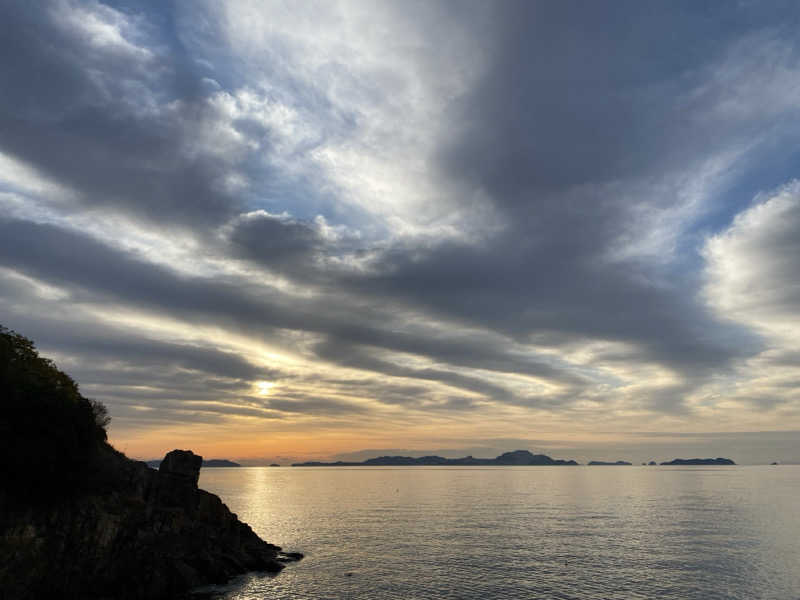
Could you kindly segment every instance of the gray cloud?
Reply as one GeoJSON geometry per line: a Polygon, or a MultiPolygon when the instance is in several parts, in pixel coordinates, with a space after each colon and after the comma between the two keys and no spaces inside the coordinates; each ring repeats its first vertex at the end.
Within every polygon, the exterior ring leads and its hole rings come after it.
{"type": "MultiPolygon", "coordinates": [[[[482,82],[457,104],[440,151],[440,166],[448,177],[483,189],[507,226],[483,244],[446,242],[427,249],[398,247],[383,255],[371,277],[356,277],[352,283],[361,293],[401,299],[471,325],[489,327],[520,340],[537,340],[558,345],[577,339],[612,340],[634,344],[638,354],[676,370],[689,379],[730,367],[735,360],[755,354],[761,346],[756,335],[716,318],[699,299],[699,282],[680,256],[668,268],[647,258],[613,258],[622,238],[640,239],[653,234],[631,215],[655,213],[676,207],[679,188],[662,195],[642,187],[641,182],[691,171],[701,161],[749,142],[764,120],[760,113],[726,117],[720,106],[727,94],[741,93],[738,80],[710,78],[750,35],[762,28],[781,38],[785,14],[739,8],[725,11],[726,28],[691,4],[656,7],[632,3],[617,11],[576,3],[505,3],[491,44],[492,64],[482,82]]],[[[680,402],[680,394],[671,394],[665,404],[680,402]]],[[[783,116],[797,113],[792,107],[783,116]]]]}
{"type": "Polygon", "coordinates": [[[699,369],[720,367],[732,359],[752,352],[754,345],[745,332],[718,322],[697,302],[693,285],[685,281],[673,283],[654,281],[643,266],[635,263],[607,264],[595,254],[598,248],[585,248],[565,232],[562,239],[547,240],[545,244],[529,243],[521,234],[507,233],[508,237],[490,249],[448,245],[436,248],[421,260],[401,255],[379,268],[379,275],[356,283],[360,289],[426,306],[443,316],[456,317],[469,324],[489,326],[522,342],[541,337],[543,342],[558,345],[588,336],[596,339],[631,342],[638,347],[641,354],[689,373],[699,369]]]}
{"type": "MultiPolygon", "coordinates": [[[[527,360],[504,351],[496,342],[491,350],[481,340],[462,337],[433,340],[388,329],[380,325],[380,312],[360,326],[352,325],[352,313],[345,308],[346,300],[327,299],[304,301],[286,296],[274,291],[269,295],[248,292],[245,285],[211,279],[182,277],[163,268],[142,261],[77,233],[47,225],[8,221],[0,223],[0,260],[44,280],[71,288],[77,298],[119,302],[135,307],[167,312],[185,320],[211,319],[215,322],[225,322],[244,331],[268,333],[276,328],[289,328],[329,335],[328,343],[315,347],[318,356],[340,363],[399,376],[455,382],[502,401],[509,396],[502,387],[486,383],[479,379],[434,369],[404,370],[356,349],[352,344],[380,347],[389,350],[424,355],[451,364],[507,372],[517,372],[574,383],[584,383],[583,379],[541,361],[527,360]],[[36,238],[35,246],[25,242],[36,238]]],[[[191,359],[191,348],[187,348],[187,360],[191,359]]],[[[362,319],[369,319],[368,313],[361,313],[362,319]]]]}
{"type": "Polygon", "coordinates": [[[484,395],[498,401],[507,401],[512,395],[503,387],[491,384],[481,379],[439,369],[427,368],[417,369],[400,366],[373,356],[366,351],[335,342],[317,345],[315,349],[317,355],[340,365],[350,367],[377,372],[392,376],[423,380],[437,381],[454,387],[484,395]]]}
{"type": "Polygon", "coordinates": [[[138,338],[130,334],[111,337],[109,330],[104,330],[101,335],[94,337],[85,336],[85,326],[79,331],[69,331],[68,337],[54,333],[53,327],[48,326],[46,332],[40,327],[31,326],[31,335],[38,333],[47,340],[48,348],[55,348],[61,353],[67,353],[71,350],[86,356],[112,361],[119,361],[150,368],[156,366],[199,372],[228,379],[247,381],[262,379],[273,380],[283,376],[279,371],[254,365],[237,354],[210,347],[174,343],[138,338]]]}
{"type": "MultiPolygon", "coordinates": [[[[766,12],[753,5],[719,6],[710,11],[690,1],[657,6],[631,2],[618,3],[612,11],[604,4],[527,2],[504,2],[496,19],[496,30],[488,42],[493,64],[484,78],[456,108],[455,125],[442,145],[441,164],[458,178],[467,177],[489,190],[495,203],[527,212],[531,204],[547,204],[546,192],[580,184],[610,182],[645,174],[658,176],[684,166],[737,137],[753,134],[753,124],[745,122],[735,126],[711,117],[727,93],[737,91],[710,77],[710,71],[719,67],[732,46],[751,33],[768,30],[788,37],[799,16],[796,6],[786,2],[766,12]]],[[[581,205],[574,215],[580,218],[587,209],[596,215],[612,198],[595,198],[581,205]]]]}
{"type": "MultiPolygon", "coordinates": [[[[718,380],[742,375],[746,359],[792,368],[796,348],[772,348],[759,323],[765,311],[780,321],[798,305],[797,289],[785,284],[796,271],[797,219],[795,213],[768,231],[735,229],[720,248],[728,256],[749,250],[769,288],[770,311],[765,308],[744,320],[709,299],[703,269],[702,236],[726,229],[754,191],[783,184],[793,174],[780,148],[795,146],[800,130],[794,81],[800,73],[794,33],[799,22],[795,4],[702,6],[687,1],[667,5],[506,2],[411,7],[396,35],[409,36],[384,54],[369,46],[363,56],[375,61],[357,72],[345,58],[320,65],[301,43],[273,38],[266,65],[239,58],[226,20],[199,27],[206,5],[196,15],[171,6],[54,2],[32,8],[14,3],[0,8],[0,151],[76,193],[57,202],[36,197],[37,206],[0,220],[0,265],[20,275],[61,289],[59,298],[46,300],[32,283],[10,277],[1,294],[10,325],[69,358],[86,389],[117,401],[127,420],[212,420],[225,413],[276,419],[283,414],[368,417],[367,399],[375,411],[402,409],[453,414],[490,410],[495,403],[575,416],[580,402],[614,405],[616,390],[638,383],[630,379],[637,368],[658,369],[662,379],[626,402],[627,407],[681,419],[693,413],[688,399],[718,380]],[[247,357],[207,342],[153,339],[121,327],[92,324],[86,315],[102,306],[160,316],[185,325],[208,325],[256,342],[276,345],[321,369],[300,376],[252,364],[247,357]],[[178,230],[190,236],[198,263],[207,260],[221,267],[214,276],[159,256],[157,239],[178,230]],[[249,396],[255,379],[312,382],[313,376],[330,386],[327,395],[285,388],[266,399],[249,396]],[[153,236],[148,254],[115,242],[114,220],[134,219],[153,236]],[[411,105],[419,107],[436,131],[408,131],[408,139],[395,140],[411,105]],[[71,325],[67,309],[52,318],[38,319],[55,305],[87,311],[71,325]],[[445,24],[452,43],[442,43],[442,55],[427,56],[445,24]],[[462,66],[458,49],[469,48],[480,67],[462,66]],[[152,390],[137,388],[136,380],[151,373],[152,390]]],[[[748,391],[751,405],[790,410],[793,399],[748,391]]]]}
{"type": "Polygon", "coordinates": [[[266,217],[248,219],[239,224],[235,229],[232,236],[232,242],[242,250],[246,256],[253,258],[258,262],[270,265],[301,263],[313,260],[314,254],[322,248],[323,243],[316,231],[306,224],[292,221],[287,222],[273,217],[266,217]]]}
{"type": "Polygon", "coordinates": [[[189,225],[211,222],[235,212],[242,202],[224,191],[224,179],[231,171],[231,164],[212,153],[203,152],[197,135],[211,116],[200,95],[199,78],[191,75],[189,63],[181,59],[179,52],[164,52],[164,47],[139,48],[122,37],[106,40],[101,34],[76,27],[76,22],[92,28],[93,22],[78,10],[84,9],[112,19],[105,24],[119,25],[102,6],[88,3],[50,2],[36,4],[5,3],[0,21],[0,77],[6,82],[0,95],[0,131],[2,135],[2,150],[32,165],[62,184],[77,191],[82,202],[90,206],[109,207],[158,222],[168,218],[175,223],[189,225]]]}

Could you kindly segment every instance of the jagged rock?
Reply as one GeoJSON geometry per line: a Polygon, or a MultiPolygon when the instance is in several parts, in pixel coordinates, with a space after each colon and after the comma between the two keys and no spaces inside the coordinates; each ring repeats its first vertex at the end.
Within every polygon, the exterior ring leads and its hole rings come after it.
{"type": "Polygon", "coordinates": [[[159,471],[148,468],[145,463],[133,461],[107,446],[94,470],[97,478],[91,491],[36,507],[14,503],[10,497],[0,492],[0,596],[22,600],[45,598],[79,599],[152,600],[172,598],[195,586],[223,582],[235,574],[250,571],[280,571],[286,562],[303,557],[298,553],[282,553],[281,548],[263,541],[215,495],[196,488],[202,458],[188,451],[174,450],[166,456],[159,471]]]}
{"type": "Polygon", "coordinates": [[[159,472],[180,479],[184,479],[190,482],[195,488],[198,484],[200,471],[203,461],[202,457],[194,454],[190,451],[175,449],[166,454],[159,467],[159,472]]]}

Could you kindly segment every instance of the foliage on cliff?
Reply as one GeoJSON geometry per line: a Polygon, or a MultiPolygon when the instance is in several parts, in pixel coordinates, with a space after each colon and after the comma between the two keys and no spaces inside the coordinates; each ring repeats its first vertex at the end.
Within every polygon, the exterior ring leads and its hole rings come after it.
{"type": "Polygon", "coordinates": [[[9,492],[26,498],[46,500],[50,491],[57,490],[62,494],[74,491],[86,485],[90,463],[106,439],[106,427],[109,421],[105,406],[82,396],[75,381],[56,367],[51,360],[41,357],[31,340],[0,325],[0,433],[0,473],[9,492]]]}
{"type": "Polygon", "coordinates": [[[31,340],[0,326],[0,530],[0,599],[35,600],[52,597],[67,600],[163,600],[181,597],[192,587],[225,581],[234,575],[251,570],[276,572],[303,555],[281,552],[281,548],[263,541],[215,496],[197,487],[202,458],[189,451],[175,450],[167,454],[158,471],[115,450],[106,442],[107,413],[104,406],[81,395],[76,383],[47,359],[40,357],[31,340]]]}

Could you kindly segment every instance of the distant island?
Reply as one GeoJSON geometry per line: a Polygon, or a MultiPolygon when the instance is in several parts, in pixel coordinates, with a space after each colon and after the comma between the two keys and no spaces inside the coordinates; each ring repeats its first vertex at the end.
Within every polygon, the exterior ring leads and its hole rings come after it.
{"type": "MultiPolygon", "coordinates": [[[[241,467],[241,464],[225,459],[203,459],[201,466],[205,468],[228,467],[241,467]]],[[[162,461],[160,460],[150,460],[146,461],[148,466],[152,468],[158,469],[162,461]]]]}
{"type": "Polygon", "coordinates": [[[591,461],[587,464],[590,466],[629,466],[633,464],[624,460],[619,460],[615,462],[595,461],[591,461]]]}
{"type": "Polygon", "coordinates": [[[297,467],[314,467],[323,466],[327,467],[346,466],[487,466],[491,465],[508,466],[556,466],[563,465],[572,466],[580,464],[573,460],[553,459],[545,454],[533,454],[526,450],[517,450],[510,452],[506,452],[495,458],[475,458],[471,456],[451,459],[438,456],[426,456],[417,458],[402,456],[383,456],[369,459],[359,462],[347,462],[343,461],[331,462],[315,462],[317,461],[291,464],[297,467]]]}
{"type": "Polygon", "coordinates": [[[240,467],[240,464],[229,460],[223,459],[210,459],[206,460],[204,459],[202,463],[202,467],[240,467]]]}
{"type": "Polygon", "coordinates": [[[671,461],[659,463],[662,465],[733,465],[737,464],[733,460],[725,458],[721,458],[709,458],[675,459],[671,461]]]}

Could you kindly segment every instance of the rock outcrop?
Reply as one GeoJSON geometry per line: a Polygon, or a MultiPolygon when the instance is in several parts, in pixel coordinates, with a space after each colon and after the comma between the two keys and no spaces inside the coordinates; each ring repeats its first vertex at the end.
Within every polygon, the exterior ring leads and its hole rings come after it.
{"type": "Polygon", "coordinates": [[[189,451],[175,450],[166,455],[158,472],[106,446],[96,460],[93,470],[95,478],[90,490],[35,506],[17,502],[8,494],[0,491],[0,597],[21,600],[44,598],[139,600],[172,599],[199,585],[224,582],[233,575],[249,571],[280,571],[287,561],[299,559],[302,555],[281,552],[281,548],[263,541],[216,496],[197,487],[202,458],[189,451]]]}

